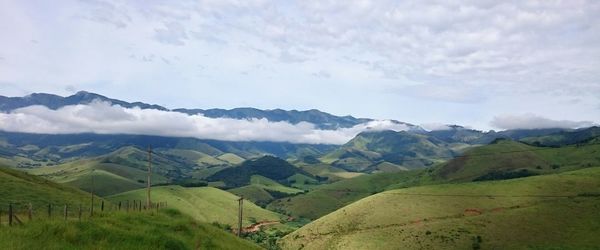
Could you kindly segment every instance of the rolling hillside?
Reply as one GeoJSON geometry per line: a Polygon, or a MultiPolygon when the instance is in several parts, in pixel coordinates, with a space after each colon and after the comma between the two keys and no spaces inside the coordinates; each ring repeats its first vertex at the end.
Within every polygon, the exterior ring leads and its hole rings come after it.
{"type": "MultiPolygon", "coordinates": [[[[151,145],[156,151],[164,156],[173,155],[172,160],[184,165],[192,167],[199,163],[188,158],[199,158],[193,153],[199,153],[213,157],[220,165],[223,161],[231,166],[240,162],[240,158],[247,159],[259,157],[265,155],[273,155],[283,158],[295,158],[301,155],[308,154],[318,156],[323,155],[338,147],[334,145],[324,145],[296,144],[284,142],[237,142],[168,137],[141,135],[124,135],[78,134],[35,134],[0,131],[0,157],[11,157],[18,156],[28,158],[34,161],[36,165],[26,164],[19,167],[28,168],[33,168],[41,166],[61,164],[73,160],[96,157],[108,154],[124,147],[135,147],[144,149],[151,145]],[[169,150],[180,150],[193,152],[174,152],[170,154],[169,150]],[[183,157],[177,153],[184,153],[183,157]]],[[[203,167],[202,163],[197,166],[203,167]]]]}
{"type": "MultiPolygon", "coordinates": [[[[168,203],[168,207],[177,209],[186,214],[199,221],[208,223],[217,222],[233,226],[237,225],[238,204],[237,200],[239,197],[222,190],[210,187],[185,188],[180,186],[161,186],[152,188],[152,199],[156,201],[164,201],[168,203]]],[[[284,216],[271,211],[266,210],[248,201],[244,201],[244,226],[252,225],[250,218],[254,218],[257,221],[278,221],[284,218],[284,216]]],[[[110,200],[114,202],[130,200],[146,200],[146,189],[139,189],[106,197],[110,200]]]]}
{"type": "Polygon", "coordinates": [[[600,157],[597,156],[600,151],[600,143],[589,142],[585,144],[555,148],[543,147],[537,147],[514,141],[508,140],[496,140],[494,143],[479,147],[473,148],[461,156],[449,162],[436,170],[437,179],[447,181],[464,181],[481,180],[504,179],[514,177],[553,173],[600,165],[600,157]]]}
{"type": "Polygon", "coordinates": [[[298,217],[308,218],[313,220],[325,215],[353,202],[360,199],[375,193],[381,192],[392,186],[397,188],[418,185],[429,182],[428,171],[424,170],[414,170],[392,173],[385,173],[365,175],[346,180],[342,180],[331,184],[321,185],[316,187],[307,193],[287,198],[278,199],[270,203],[268,208],[272,210],[298,217]]]}
{"type": "MultiPolygon", "coordinates": [[[[155,249],[262,249],[252,243],[238,238],[228,232],[207,223],[198,222],[176,210],[171,209],[148,213],[98,213],[92,218],[86,217],[81,221],[48,220],[44,215],[48,204],[59,206],[66,204],[73,206],[83,203],[84,209],[90,201],[90,194],[70,186],[59,184],[37,176],[5,167],[0,167],[0,200],[2,216],[6,216],[6,204],[12,203],[17,213],[23,213],[30,202],[33,206],[34,220],[25,222],[22,226],[9,228],[0,224],[0,249],[155,249]]],[[[235,198],[236,197],[221,190],[217,197],[235,198]]],[[[249,205],[249,211],[253,211],[255,206],[249,205]]],[[[262,214],[272,213],[265,210],[262,214]]],[[[1,222],[6,223],[5,217],[1,222]]]]}
{"type": "MultiPolygon", "coordinates": [[[[145,152],[133,147],[126,147],[111,153],[103,156],[90,159],[83,159],[55,166],[42,167],[30,170],[32,174],[38,175],[60,183],[64,183],[87,191],[92,191],[92,176],[94,179],[94,192],[99,195],[104,196],[144,187],[147,179],[147,152],[145,152]]],[[[153,155],[153,184],[166,183],[171,179],[167,176],[174,177],[187,170],[177,163],[158,155],[153,155]]]]}
{"type": "Polygon", "coordinates": [[[571,131],[560,131],[556,133],[545,135],[527,137],[520,140],[533,145],[552,146],[561,146],[579,143],[584,143],[587,141],[600,136],[600,127],[594,127],[579,129],[571,131]]]}
{"type": "Polygon", "coordinates": [[[424,170],[416,170],[393,173],[371,174],[316,187],[307,193],[288,198],[279,199],[272,202],[268,207],[273,210],[299,217],[315,219],[374,193],[396,188],[403,188],[419,185],[439,183],[452,183],[501,179],[506,179],[556,173],[595,166],[600,166],[600,158],[598,154],[600,150],[600,143],[591,141],[584,145],[557,148],[537,147],[509,140],[498,140],[491,144],[472,148],[463,155],[452,160],[424,170]]]}
{"type": "Polygon", "coordinates": [[[303,190],[295,188],[285,186],[275,181],[260,175],[252,175],[251,177],[250,184],[242,187],[226,190],[229,192],[242,197],[262,206],[266,206],[270,202],[275,199],[295,194],[304,192],[303,190]]]}
{"type": "Polygon", "coordinates": [[[301,169],[309,173],[317,178],[326,178],[328,182],[333,182],[346,179],[352,178],[363,175],[366,173],[354,172],[350,172],[346,170],[332,166],[329,164],[318,162],[320,163],[312,163],[310,164],[302,162],[294,162],[294,165],[298,166],[301,169]]]}
{"type": "Polygon", "coordinates": [[[287,178],[295,174],[301,174],[310,176],[310,174],[298,168],[284,160],[271,156],[264,156],[260,158],[248,160],[236,167],[224,169],[208,177],[207,180],[212,181],[222,181],[230,188],[240,187],[251,184],[251,177],[255,175],[260,175],[280,183],[285,183],[287,178]]]}
{"type": "Polygon", "coordinates": [[[283,249],[468,249],[518,249],[522,248],[591,249],[600,245],[600,199],[600,167],[555,174],[500,181],[425,186],[394,190],[373,195],[351,204],[321,218],[284,237],[280,244],[283,249]]]}
{"type": "Polygon", "coordinates": [[[338,149],[320,158],[322,162],[331,164],[336,167],[355,172],[372,172],[376,171],[393,172],[409,169],[425,167],[444,160],[454,155],[449,144],[430,136],[402,131],[398,132],[392,131],[370,131],[361,133],[338,149]],[[384,162],[388,163],[386,167],[382,168],[376,167],[384,162]]]}
{"type": "Polygon", "coordinates": [[[55,204],[88,204],[90,199],[90,194],[69,186],[62,185],[37,176],[33,176],[24,172],[0,166],[0,204],[4,207],[0,210],[5,210],[5,206],[9,203],[15,204],[19,209],[23,208],[30,203],[36,208],[46,207],[48,203],[55,204]]]}

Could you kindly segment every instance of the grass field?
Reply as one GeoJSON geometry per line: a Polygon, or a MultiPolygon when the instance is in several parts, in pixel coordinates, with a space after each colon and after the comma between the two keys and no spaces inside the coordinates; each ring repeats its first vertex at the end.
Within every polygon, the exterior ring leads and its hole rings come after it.
{"type": "Polygon", "coordinates": [[[293,187],[298,189],[307,190],[311,189],[319,185],[319,182],[315,179],[311,177],[305,175],[299,174],[295,174],[287,178],[287,180],[291,185],[293,187]]]}
{"type": "Polygon", "coordinates": [[[497,249],[593,249],[600,245],[600,202],[600,168],[596,167],[556,174],[498,181],[435,185],[393,190],[373,195],[351,204],[321,218],[284,237],[281,243],[283,249],[497,249]]]}
{"type": "MultiPolygon", "coordinates": [[[[209,187],[187,188],[179,186],[159,186],[152,188],[152,199],[155,201],[167,202],[169,208],[175,208],[199,221],[211,223],[216,222],[233,226],[237,225],[238,197],[228,192],[215,188],[209,187]]],[[[258,221],[266,221],[281,220],[283,216],[274,212],[266,210],[248,201],[244,201],[244,219],[243,224],[246,226],[252,224],[251,217],[258,221]]],[[[129,200],[146,200],[146,189],[139,189],[107,197],[111,201],[115,202],[129,200]]]]}
{"type": "Polygon", "coordinates": [[[191,218],[182,214],[178,210],[168,209],[159,212],[99,214],[92,218],[81,221],[41,220],[30,222],[18,227],[0,227],[0,249],[229,249],[233,250],[242,249],[262,249],[248,241],[240,239],[229,233],[209,224],[196,222],[191,218]]]}
{"type": "Polygon", "coordinates": [[[8,202],[14,204],[17,209],[23,209],[31,202],[35,209],[39,209],[48,205],[49,203],[57,205],[72,204],[88,204],[91,198],[90,194],[72,187],[59,184],[53,182],[37,176],[33,176],[24,172],[4,167],[0,167],[0,211],[7,211],[8,202]]]}
{"type": "Polygon", "coordinates": [[[295,217],[300,217],[312,219],[316,219],[324,215],[334,211],[357,200],[378,192],[384,191],[391,185],[395,185],[395,187],[416,185],[424,183],[428,181],[425,169],[392,173],[386,173],[366,175],[344,180],[329,184],[321,185],[316,187],[308,193],[299,195],[293,197],[278,199],[269,204],[268,208],[275,211],[280,211],[295,217]]]}
{"type": "Polygon", "coordinates": [[[331,166],[331,165],[323,163],[314,164],[296,163],[296,166],[309,173],[315,176],[327,177],[330,182],[333,182],[346,179],[353,178],[359,176],[364,175],[364,173],[353,172],[349,172],[345,170],[331,166]]]}
{"type": "Polygon", "coordinates": [[[231,189],[226,190],[231,193],[249,200],[258,205],[264,206],[270,202],[275,199],[270,193],[263,188],[259,186],[255,185],[248,185],[242,187],[231,189]]]}
{"type": "Polygon", "coordinates": [[[462,156],[451,161],[447,164],[437,170],[436,173],[440,179],[452,181],[470,181],[494,171],[499,172],[504,172],[526,170],[531,173],[538,174],[546,174],[579,169],[587,167],[600,165],[600,144],[590,143],[579,146],[567,146],[558,148],[536,147],[513,141],[507,140],[502,140],[492,144],[473,148],[469,150],[462,156]]]}
{"type": "MultiPolygon", "coordinates": [[[[86,191],[91,192],[92,188],[92,175],[94,179],[94,193],[103,196],[119,193],[144,187],[147,177],[147,173],[145,169],[145,161],[138,159],[142,153],[139,149],[131,148],[124,148],[105,156],[89,159],[78,160],[55,166],[43,167],[30,170],[30,173],[44,177],[56,182],[70,185],[86,191]]],[[[167,167],[168,161],[164,159],[155,158],[154,171],[152,180],[153,184],[165,183],[169,179],[161,175],[161,171],[172,167],[167,167]]]]}
{"type": "Polygon", "coordinates": [[[226,153],[217,157],[218,159],[229,163],[230,164],[234,165],[241,164],[245,159],[235,154],[231,153],[226,153]]]}
{"type": "Polygon", "coordinates": [[[241,187],[227,190],[227,191],[256,203],[260,205],[265,205],[276,198],[271,193],[276,192],[280,193],[284,195],[290,195],[304,192],[303,190],[295,188],[285,186],[275,181],[263,176],[257,175],[252,175],[250,182],[252,184],[241,187]]]}
{"type": "Polygon", "coordinates": [[[251,182],[250,180],[251,185],[256,185],[266,190],[270,190],[288,194],[291,194],[300,193],[304,191],[299,189],[285,186],[273,180],[263,176],[258,175],[254,175],[252,176],[251,177],[251,182]]]}

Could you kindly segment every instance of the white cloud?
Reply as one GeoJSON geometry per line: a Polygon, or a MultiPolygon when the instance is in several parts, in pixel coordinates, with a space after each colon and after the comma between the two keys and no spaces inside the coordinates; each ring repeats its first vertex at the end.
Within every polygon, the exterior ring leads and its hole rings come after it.
{"type": "Polygon", "coordinates": [[[272,122],[265,119],[258,119],[244,120],[225,118],[210,118],[200,115],[189,115],[177,112],[154,110],[155,109],[125,108],[104,102],[93,102],[87,105],[72,105],[53,110],[43,106],[31,106],[18,109],[8,113],[0,113],[0,130],[15,132],[61,134],[84,133],[113,134],[133,134],[186,137],[232,141],[271,141],[316,144],[344,144],[360,132],[367,130],[407,130],[408,126],[385,120],[377,120],[352,127],[335,130],[325,130],[317,129],[314,124],[303,122],[296,124],[285,122],[272,122]]]}
{"type": "Polygon", "coordinates": [[[440,123],[425,123],[427,124],[422,124],[419,126],[428,131],[434,131],[449,130],[452,128],[448,125],[440,123]]]}
{"type": "Polygon", "coordinates": [[[589,121],[579,121],[559,120],[555,120],[539,116],[531,113],[516,115],[505,115],[495,116],[490,123],[494,127],[502,129],[533,129],[556,128],[578,128],[594,126],[596,123],[589,121]]]}
{"type": "Polygon", "coordinates": [[[335,113],[369,117],[382,117],[414,122],[437,121],[487,124],[491,114],[511,112],[511,105],[520,105],[522,111],[574,120],[593,120],[600,116],[600,110],[596,109],[600,100],[600,1],[589,0],[563,1],[489,1],[470,0],[456,1],[422,0],[275,1],[203,0],[162,1],[76,0],[54,1],[0,1],[0,84],[1,95],[20,95],[24,92],[53,92],[70,95],[70,89],[98,92],[120,99],[139,100],[171,106],[232,108],[242,106],[265,108],[306,109],[316,108],[335,113]],[[556,96],[572,99],[579,98],[582,102],[563,105],[555,103],[556,96]],[[427,107],[428,112],[415,112],[408,108],[388,107],[427,107]],[[564,110],[571,115],[554,114],[556,109],[564,110]],[[537,102],[549,103],[545,105],[531,105],[537,102]],[[257,63],[265,67],[254,68],[257,63]]]}

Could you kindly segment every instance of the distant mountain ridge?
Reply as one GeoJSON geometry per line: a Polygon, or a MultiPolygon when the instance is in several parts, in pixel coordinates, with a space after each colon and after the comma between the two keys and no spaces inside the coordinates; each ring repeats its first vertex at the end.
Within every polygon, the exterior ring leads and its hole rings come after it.
{"type": "MultiPolygon", "coordinates": [[[[301,122],[306,122],[314,124],[317,128],[331,130],[341,128],[348,128],[375,120],[368,118],[356,118],[350,115],[344,116],[337,116],[314,109],[302,111],[277,109],[267,110],[263,110],[249,107],[245,107],[230,109],[193,109],[181,108],[171,109],[158,105],[139,102],[128,102],[85,91],[80,91],[73,95],[65,97],[52,94],[42,93],[35,93],[22,97],[12,97],[0,96],[0,111],[5,112],[9,112],[19,108],[35,105],[41,105],[55,110],[68,105],[87,104],[97,100],[128,108],[138,107],[142,109],[152,109],[177,112],[193,115],[201,114],[207,117],[214,118],[253,119],[266,119],[273,122],[279,122],[284,121],[293,124],[297,124],[301,122]]],[[[403,122],[392,120],[393,123],[406,125],[408,127],[415,130],[423,130],[418,126],[403,122]]]]}
{"type": "Polygon", "coordinates": [[[155,105],[139,102],[135,102],[131,103],[124,101],[113,99],[97,94],[84,91],[80,91],[73,95],[66,97],[64,97],[52,94],[42,93],[35,93],[22,97],[12,97],[0,96],[0,111],[9,112],[16,109],[34,105],[41,105],[53,109],[58,109],[64,106],[82,104],[88,104],[96,100],[107,102],[127,108],[139,107],[143,109],[147,109],[168,110],[168,109],[159,105],[155,105]]]}

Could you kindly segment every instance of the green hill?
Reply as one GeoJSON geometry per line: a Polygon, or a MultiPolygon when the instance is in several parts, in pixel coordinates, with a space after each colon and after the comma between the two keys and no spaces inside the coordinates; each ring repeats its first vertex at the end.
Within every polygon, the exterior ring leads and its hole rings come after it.
{"type": "Polygon", "coordinates": [[[310,174],[279,158],[271,156],[264,156],[256,159],[248,160],[236,167],[224,169],[208,177],[207,180],[212,181],[223,181],[227,186],[232,188],[236,187],[240,187],[251,184],[251,177],[254,175],[259,175],[276,181],[281,183],[285,183],[287,178],[298,173],[310,176],[310,174]]]}
{"type": "Polygon", "coordinates": [[[448,181],[462,181],[481,180],[504,179],[517,177],[553,173],[600,165],[600,157],[597,156],[600,149],[600,144],[591,142],[586,144],[567,146],[557,148],[541,147],[537,147],[514,141],[508,140],[498,140],[491,144],[470,149],[463,155],[450,161],[435,171],[438,179],[448,181]]]}
{"type": "Polygon", "coordinates": [[[72,187],[59,184],[37,176],[33,176],[27,173],[4,167],[0,167],[0,203],[2,206],[2,210],[6,210],[5,206],[9,203],[13,203],[18,209],[22,209],[31,202],[35,209],[40,209],[48,204],[88,204],[91,196],[87,193],[72,187]]]}
{"type": "Polygon", "coordinates": [[[470,149],[465,154],[450,161],[425,170],[416,170],[391,173],[371,174],[316,187],[307,193],[288,198],[278,199],[270,203],[268,207],[273,210],[299,217],[315,219],[371,194],[390,189],[437,183],[479,181],[501,179],[508,179],[536,175],[557,173],[600,165],[600,158],[598,154],[600,150],[600,144],[591,141],[584,145],[555,148],[530,146],[526,144],[509,140],[498,140],[491,144],[470,149]]]}
{"type": "Polygon", "coordinates": [[[386,190],[391,186],[397,187],[418,185],[429,182],[427,170],[413,170],[393,173],[385,173],[365,175],[328,184],[318,186],[307,193],[287,198],[278,199],[270,203],[268,207],[269,209],[294,216],[312,219],[316,219],[364,197],[386,190]]]}
{"type": "Polygon", "coordinates": [[[309,164],[301,162],[294,162],[294,165],[316,177],[321,179],[326,178],[328,182],[333,182],[337,181],[356,177],[365,174],[358,172],[350,172],[346,170],[329,165],[331,164],[321,163],[313,163],[309,164]]]}
{"type": "MultiPolygon", "coordinates": [[[[104,196],[144,187],[147,179],[147,152],[145,152],[133,147],[126,147],[106,155],[90,159],[86,159],[78,160],[55,166],[37,168],[30,171],[32,174],[39,175],[54,181],[71,185],[78,188],[91,192],[92,188],[92,175],[94,179],[94,192],[99,195],[104,196]]],[[[153,184],[165,183],[169,181],[169,176],[178,176],[177,172],[185,171],[185,168],[167,158],[157,155],[153,155],[153,184]]]]}
{"type": "Polygon", "coordinates": [[[402,131],[398,132],[392,131],[370,131],[361,133],[338,149],[320,158],[322,162],[331,164],[336,167],[355,172],[370,172],[378,169],[372,166],[385,162],[396,165],[400,168],[419,168],[432,165],[444,158],[451,157],[454,153],[450,150],[451,145],[434,137],[402,131]]]}
{"type": "MultiPolygon", "coordinates": [[[[179,186],[160,186],[153,187],[151,192],[153,200],[167,202],[169,208],[175,208],[199,221],[211,223],[216,222],[233,226],[237,225],[238,201],[237,203],[238,196],[216,188],[208,187],[186,188],[179,186]]],[[[283,216],[274,212],[263,209],[248,201],[244,201],[244,219],[243,223],[245,226],[252,224],[250,217],[258,221],[266,221],[281,220],[283,216]]],[[[146,200],[146,189],[139,189],[107,197],[110,200],[114,202],[130,200],[146,200]]]]}
{"type": "Polygon", "coordinates": [[[235,154],[231,153],[224,153],[226,154],[219,155],[217,158],[230,164],[234,165],[241,164],[245,159],[235,154]]]}
{"type": "Polygon", "coordinates": [[[579,129],[571,131],[562,131],[555,133],[546,135],[527,137],[520,140],[533,145],[552,146],[561,146],[579,143],[584,143],[596,137],[600,137],[600,127],[594,127],[579,129]]]}
{"type": "Polygon", "coordinates": [[[37,220],[18,227],[0,227],[0,249],[151,249],[261,249],[259,246],[236,237],[232,234],[207,223],[199,223],[175,210],[169,209],[156,213],[114,213],[100,214],[82,221],[44,220],[37,220]]]}
{"type": "Polygon", "coordinates": [[[600,199],[600,168],[596,167],[556,174],[499,181],[436,185],[393,190],[373,195],[351,204],[321,218],[284,237],[281,243],[282,249],[472,249],[593,249],[600,245],[600,199]]]}
{"type": "Polygon", "coordinates": [[[251,178],[250,185],[245,186],[227,190],[230,192],[237,195],[245,198],[259,205],[265,206],[271,201],[277,198],[283,197],[295,194],[305,192],[302,190],[285,186],[275,181],[260,175],[252,175],[251,178]]]}

